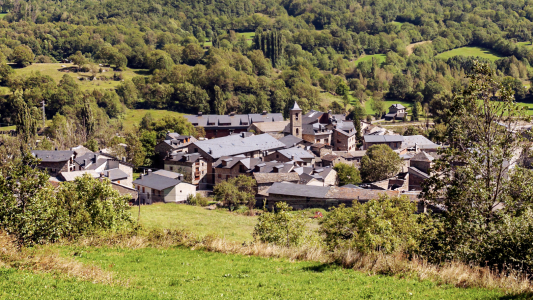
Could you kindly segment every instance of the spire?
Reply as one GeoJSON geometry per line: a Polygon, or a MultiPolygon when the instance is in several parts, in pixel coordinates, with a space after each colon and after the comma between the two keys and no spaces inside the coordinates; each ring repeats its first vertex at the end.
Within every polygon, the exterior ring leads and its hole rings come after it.
{"type": "Polygon", "coordinates": [[[293,108],[290,110],[301,110],[298,105],[296,101],[295,102],[293,108]]]}

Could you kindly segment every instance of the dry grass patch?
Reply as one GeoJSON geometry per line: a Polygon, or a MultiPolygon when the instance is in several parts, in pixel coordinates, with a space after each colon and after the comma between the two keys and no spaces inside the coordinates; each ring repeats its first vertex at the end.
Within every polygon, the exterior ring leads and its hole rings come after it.
{"type": "Polygon", "coordinates": [[[85,265],[75,260],[62,257],[56,252],[46,249],[27,249],[18,247],[14,238],[1,230],[0,232],[0,267],[7,268],[14,268],[22,270],[27,270],[39,273],[48,273],[60,275],[64,275],[95,283],[110,284],[114,284],[112,273],[104,271],[100,267],[85,265]]]}

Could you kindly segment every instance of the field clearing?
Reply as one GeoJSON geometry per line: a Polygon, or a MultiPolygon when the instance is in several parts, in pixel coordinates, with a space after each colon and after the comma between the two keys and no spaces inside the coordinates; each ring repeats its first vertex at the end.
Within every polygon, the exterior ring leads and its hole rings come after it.
{"type": "Polygon", "coordinates": [[[516,102],[520,105],[527,108],[526,113],[528,115],[533,115],[533,103],[520,102],[516,102]]]}
{"type": "Polygon", "coordinates": [[[516,44],[520,46],[524,46],[528,48],[532,48],[533,46],[532,42],[528,42],[530,41],[526,42],[517,42],[516,44]]]}
{"type": "MultiPolygon", "coordinates": [[[[249,242],[253,240],[252,234],[254,227],[257,222],[257,217],[253,217],[234,214],[224,210],[208,210],[204,208],[195,206],[169,203],[165,204],[164,203],[151,205],[141,206],[141,224],[150,229],[161,229],[165,228],[172,229],[185,229],[202,236],[209,235],[217,235],[228,240],[241,242],[245,241],[249,242]]],[[[136,220],[137,217],[138,207],[133,207],[130,211],[136,220]]]]}
{"type": "MultiPolygon", "coordinates": [[[[384,100],[385,105],[384,105],[386,112],[388,112],[388,108],[392,105],[397,103],[401,104],[407,108],[407,110],[410,110],[410,107],[412,103],[404,101],[394,100],[384,100]]],[[[376,111],[372,110],[371,105],[372,100],[370,99],[365,102],[365,107],[366,113],[370,115],[374,115],[376,113],[374,112],[376,111]]]]}
{"type": "Polygon", "coordinates": [[[0,13],[0,19],[4,19],[7,14],[8,13],[0,13]]]}
{"type": "Polygon", "coordinates": [[[432,41],[420,41],[422,42],[413,43],[407,46],[406,48],[408,55],[408,56],[412,54],[414,50],[415,47],[421,45],[428,43],[432,43],[432,41]]]}
{"type": "Polygon", "coordinates": [[[480,57],[488,59],[494,61],[502,57],[502,56],[497,53],[492,51],[492,50],[480,47],[461,47],[441,53],[436,56],[438,58],[447,59],[452,57],[461,55],[463,56],[467,56],[480,57]]]}
{"type": "Polygon", "coordinates": [[[107,81],[94,80],[96,81],[79,80],[78,78],[84,78],[90,76],[90,73],[77,72],[66,72],[58,71],[64,67],[65,65],[67,68],[75,66],[73,64],[53,63],[41,63],[37,64],[33,64],[24,68],[14,68],[15,74],[24,77],[28,76],[33,72],[40,72],[41,74],[50,76],[58,84],[62,77],[66,74],[74,78],[82,90],[97,89],[115,89],[122,81],[116,81],[112,79],[114,73],[122,73],[124,81],[132,78],[143,74],[148,70],[127,69],[121,72],[115,72],[108,68],[103,68],[110,71],[103,73],[98,73],[95,77],[104,76],[111,78],[107,81]]]}
{"type": "Polygon", "coordinates": [[[58,276],[38,274],[12,269],[0,268],[0,298],[45,299],[78,299],[82,295],[83,299],[210,299],[218,298],[239,299],[498,299],[503,296],[499,292],[480,289],[462,289],[426,281],[409,280],[386,276],[369,276],[364,273],[331,265],[314,262],[290,262],[286,260],[216,253],[180,248],[156,249],[152,248],[132,249],[101,247],[51,247],[53,251],[86,264],[96,265],[115,274],[115,279],[129,284],[111,286],[58,276]]]}
{"type": "Polygon", "coordinates": [[[371,60],[375,57],[378,61],[380,65],[384,63],[386,59],[386,55],[384,54],[376,54],[372,55],[365,55],[361,57],[359,57],[355,62],[356,67],[358,64],[362,62],[371,60]]]}
{"type": "Polygon", "coordinates": [[[155,120],[160,119],[166,116],[179,116],[184,114],[178,112],[166,110],[144,109],[130,109],[121,117],[122,119],[123,125],[126,130],[133,129],[135,125],[137,127],[146,113],[150,112],[155,120]]]}

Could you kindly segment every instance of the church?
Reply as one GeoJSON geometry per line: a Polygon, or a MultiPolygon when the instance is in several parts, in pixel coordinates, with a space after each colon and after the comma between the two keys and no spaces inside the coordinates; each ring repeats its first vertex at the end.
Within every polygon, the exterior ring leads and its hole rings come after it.
{"type": "Polygon", "coordinates": [[[302,114],[302,111],[296,101],[290,112],[290,119],[289,123],[282,132],[286,135],[292,135],[313,144],[322,144],[331,146],[334,151],[349,151],[356,150],[356,131],[352,121],[346,120],[346,114],[332,114],[331,111],[327,113],[311,110],[307,114],[302,114]]]}

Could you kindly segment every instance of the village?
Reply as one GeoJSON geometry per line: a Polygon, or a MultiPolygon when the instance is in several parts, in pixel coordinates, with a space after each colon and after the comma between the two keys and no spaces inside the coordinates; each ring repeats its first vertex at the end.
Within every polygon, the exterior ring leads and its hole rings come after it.
{"type": "MultiPolygon", "coordinates": [[[[200,112],[186,117],[195,127],[203,127],[207,137],[198,139],[175,132],[168,132],[163,140],[155,146],[155,150],[163,160],[161,169],[144,169],[138,178],[134,178],[134,166],[122,158],[114,157],[105,148],[94,153],[82,145],[66,150],[33,150],[32,154],[40,160],[39,168],[47,171],[53,184],[58,185],[75,179],[86,174],[95,178],[107,178],[115,189],[123,195],[130,195],[132,204],[146,205],[159,202],[170,203],[187,203],[188,199],[199,193],[206,196],[211,195],[214,187],[222,182],[242,175],[252,177],[256,183],[255,189],[256,207],[273,208],[277,202],[286,202],[295,209],[314,208],[328,208],[343,203],[350,206],[354,199],[362,203],[378,198],[380,194],[391,196],[405,196],[418,204],[417,212],[425,212],[429,205],[419,198],[422,184],[430,175],[433,160],[438,157],[437,151],[442,147],[421,135],[402,136],[382,127],[361,121],[363,143],[358,146],[356,137],[357,131],[352,120],[348,120],[345,114],[334,114],[312,110],[304,114],[295,102],[288,120],[283,120],[282,114],[270,113],[243,115],[204,115],[200,112]],[[401,164],[394,175],[382,180],[357,185],[351,184],[341,185],[335,166],[340,163],[358,168],[368,149],[375,145],[387,145],[401,158],[401,164]]],[[[385,118],[404,118],[407,114],[402,104],[393,104],[385,118]]]]}

